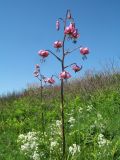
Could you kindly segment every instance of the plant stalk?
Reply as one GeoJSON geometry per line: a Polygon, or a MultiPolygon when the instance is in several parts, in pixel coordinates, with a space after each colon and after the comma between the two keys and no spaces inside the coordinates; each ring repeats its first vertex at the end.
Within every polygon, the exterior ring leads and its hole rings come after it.
{"type": "Polygon", "coordinates": [[[44,117],[43,106],[43,102],[42,104],[43,100],[43,91],[42,80],[42,76],[41,78],[41,82],[40,80],[41,84],[41,95],[40,93],[41,103],[42,114],[41,117],[42,121],[42,125],[43,137],[44,135],[44,129],[45,131],[44,124],[44,117]]]}
{"type": "MultiPolygon", "coordinates": [[[[65,152],[66,146],[66,142],[65,133],[65,129],[64,114],[64,81],[65,80],[61,79],[61,114],[62,128],[62,146],[63,160],[65,159],[65,158],[66,150],[65,152]]],[[[64,45],[66,36],[64,36],[63,40],[63,44],[62,51],[63,53],[61,65],[62,67],[62,73],[64,70],[64,60],[65,56],[64,51],[64,45]]]]}

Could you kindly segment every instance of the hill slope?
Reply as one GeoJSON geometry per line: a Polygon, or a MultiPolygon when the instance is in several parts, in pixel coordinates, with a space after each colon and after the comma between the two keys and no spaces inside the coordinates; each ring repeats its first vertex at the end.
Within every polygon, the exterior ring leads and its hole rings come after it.
{"type": "MultiPolygon", "coordinates": [[[[65,121],[66,139],[67,145],[66,143],[67,159],[70,160],[95,160],[120,160],[120,73],[115,73],[113,74],[104,74],[88,75],[80,80],[75,80],[70,82],[65,85],[65,121]]],[[[19,95],[14,94],[7,97],[1,97],[0,101],[0,160],[19,160],[34,159],[36,158],[44,160],[44,159],[61,160],[61,141],[60,124],[61,126],[60,117],[60,89],[59,85],[54,87],[50,87],[44,88],[44,92],[43,97],[44,101],[41,105],[40,96],[40,89],[31,88],[25,91],[19,95]],[[27,134],[33,132],[37,138],[36,144],[37,146],[37,150],[34,145],[33,148],[30,148],[31,143],[29,139],[23,141],[18,138],[20,134],[24,134],[27,138],[27,134]],[[19,148],[24,146],[24,149],[22,147],[22,153],[19,148]],[[25,149],[25,144],[25,143],[29,144],[25,149]]]]}

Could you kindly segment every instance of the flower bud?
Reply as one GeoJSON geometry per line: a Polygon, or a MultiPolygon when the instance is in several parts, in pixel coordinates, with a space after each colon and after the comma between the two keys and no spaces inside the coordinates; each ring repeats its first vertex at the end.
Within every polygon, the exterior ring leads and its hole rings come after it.
{"type": "Polygon", "coordinates": [[[68,10],[67,15],[67,19],[71,19],[72,18],[70,10],[68,10]]]}
{"type": "Polygon", "coordinates": [[[60,27],[60,23],[57,19],[56,24],[56,30],[58,30],[59,32],[60,27]]]}

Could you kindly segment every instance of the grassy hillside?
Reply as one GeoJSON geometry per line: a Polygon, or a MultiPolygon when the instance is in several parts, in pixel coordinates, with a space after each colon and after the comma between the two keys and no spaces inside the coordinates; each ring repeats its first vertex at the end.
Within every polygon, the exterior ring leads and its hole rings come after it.
{"type": "MultiPolygon", "coordinates": [[[[113,74],[103,73],[92,75],[86,75],[84,78],[67,82],[65,85],[65,122],[66,140],[67,160],[120,160],[120,73],[118,72],[113,74]]],[[[60,89],[59,85],[54,87],[50,87],[44,88],[44,92],[43,97],[44,101],[41,105],[40,96],[40,88],[30,88],[19,94],[13,94],[6,96],[0,98],[0,160],[27,160],[32,159],[39,160],[37,159],[46,160],[61,160],[61,141],[60,124],[61,126],[60,117],[60,89]],[[44,121],[42,121],[42,112],[44,115],[44,121]],[[25,140],[25,136],[27,137],[25,140]]]]}

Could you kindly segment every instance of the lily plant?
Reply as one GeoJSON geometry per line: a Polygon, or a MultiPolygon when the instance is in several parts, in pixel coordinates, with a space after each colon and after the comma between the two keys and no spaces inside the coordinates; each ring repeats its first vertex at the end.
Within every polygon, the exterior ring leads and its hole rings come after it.
{"type": "MultiPolygon", "coordinates": [[[[42,56],[42,61],[46,61],[45,60],[50,54],[54,56],[59,62],[61,65],[61,70],[58,77],[60,81],[61,99],[60,101],[61,105],[60,104],[61,112],[61,128],[62,146],[62,159],[65,159],[66,153],[66,144],[65,127],[64,108],[64,84],[65,80],[66,80],[72,77],[70,73],[67,70],[68,66],[69,68],[70,66],[75,73],[81,71],[82,67],[82,65],[79,65],[74,62],[69,65],[65,65],[65,58],[70,54],[77,50],[79,50],[79,52],[82,56],[83,61],[84,60],[86,59],[88,54],[89,54],[89,48],[84,46],[80,45],[71,50],[66,50],[65,45],[66,41],[71,41],[76,44],[77,41],[80,36],[80,35],[76,26],[70,10],[67,10],[65,18],[58,18],[56,22],[56,30],[59,31],[60,31],[61,27],[61,23],[63,23],[63,29],[64,31],[62,40],[58,40],[53,43],[53,47],[56,49],[55,52],[48,49],[43,49],[38,51],[38,54],[41,58],[42,56]],[[61,52],[61,58],[57,53],[58,51],[61,52]]],[[[44,82],[48,82],[49,84],[53,84],[55,83],[55,79],[54,81],[53,76],[49,78],[45,78],[44,76],[40,75],[40,79],[38,77],[39,73],[39,67],[36,67],[38,70],[37,69],[35,73],[34,71],[35,76],[39,79],[41,83],[41,98],[42,96],[42,79],[44,82]]],[[[42,98],[41,99],[42,101],[42,98]]]]}

